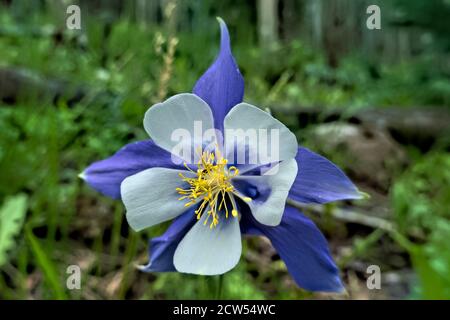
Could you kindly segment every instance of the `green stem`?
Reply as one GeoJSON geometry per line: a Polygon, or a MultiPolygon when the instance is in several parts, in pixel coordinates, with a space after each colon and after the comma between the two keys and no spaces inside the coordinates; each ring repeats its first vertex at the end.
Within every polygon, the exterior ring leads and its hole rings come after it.
{"type": "Polygon", "coordinates": [[[222,273],[220,276],[219,274],[218,281],[218,285],[217,289],[216,300],[220,300],[222,298],[223,282],[224,275],[222,273]]]}

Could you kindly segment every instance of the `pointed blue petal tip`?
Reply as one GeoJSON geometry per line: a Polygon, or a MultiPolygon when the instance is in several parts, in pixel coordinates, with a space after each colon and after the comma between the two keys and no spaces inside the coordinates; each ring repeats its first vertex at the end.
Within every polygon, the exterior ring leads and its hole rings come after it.
{"type": "Polygon", "coordinates": [[[243,101],[244,89],[244,80],[241,74],[231,51],[230,36],[226,24],[219,16],[217,19],[219,23],[221,32],[220,51],[216,59],[204,74],[198,80],[193,89],[193,93],[203,99],[210,107],[213,113],[215,128],[223,131],[223,121],[225,116],[231,108],[243,101]]]}
{"type": "Polygon", "coordinates": [[[224,53],[230,54],[231,52],[230,38],[228,29],[226,24],[222,18],[218,17],[217,17],[220,27],[221,35],[220,50],[220,54],[226,54],[224,53]]]}

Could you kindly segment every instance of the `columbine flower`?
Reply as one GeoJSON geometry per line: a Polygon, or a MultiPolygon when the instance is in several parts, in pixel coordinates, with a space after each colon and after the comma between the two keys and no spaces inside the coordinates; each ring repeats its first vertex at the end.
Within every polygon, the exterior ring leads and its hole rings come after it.
{"type": "Polygon", "coordinates": [[[150,241],[150,262],[141,269],[147,271],[175,271],[205,275],[222,274],[232,269],[239,261],[241,254],[241,234],[260,235],[268,237],[298,285],[311,291],[341,291],[343,287],[325,239],[314,223],[296,209],[285,205],[287,197],[305,203],[325,203],[338,200],[360,198],[361,194],[343,172],[331,162],[307,149],[298,146],[295,136],[280,122],[264,111],[243,102],[244,82],[231,52],[229,36],[225,23],[220,20],[221,32],[220,52],[216,60],[195,85],[192,93],[179,94],[151,107],[144,117],[144,127],[152,139],[127,145],[110,158],[95,163],[88,167],[82,175],[89,185],[108,196],[122,199],[127,210],[126,218],[131,227],[137,231],[175,218],[165,234],[150,241]],[[258,140],[258,148],[245,138],[234,136],[229,132],[253,130],[259,131],[268,129],[277,132],[276,138],[258,140]],[[205,142],[194,130],[196,123],[202,124],[202,132],[216,128],[205,142]],[[270,150],[277,143],[277,158],[265,157],[261,150],[270,150]],[[178,131],[187,132],[191,139],[176,140],[172,134],[178,131]],[[236,159],[237,150],[244,150],[246,154],[244,164],[236,159]],[[191,161],[194,154],[196,161],[191,161]],[[253,156],[254,162],[248,161],[253,156]]]}

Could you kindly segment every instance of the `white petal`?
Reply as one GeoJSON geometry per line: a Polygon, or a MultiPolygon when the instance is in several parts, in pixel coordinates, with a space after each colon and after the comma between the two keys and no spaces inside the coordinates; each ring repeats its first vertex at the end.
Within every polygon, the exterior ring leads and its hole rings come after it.
{"type": "Polygon", "coordinates": [[[292,159],[281,162],[266,172],[265,175],[259,176],[239,176],[234,179],[241,179],[246,181],[257,187],[259,187],[268,190],[269,194],[267,198],[262,201],[257,199],[247,202],[255,219],[260,223],[271,226],[276,226],[280,224],[284,210],[287,197],[290,189],[296,177],[298,169],[296,159],[292,159]]]}
{"type": "Polygon", "coordinates": [[[157,167],[145,170],[134,175],[128,177],[121,183],[121,194],[122,200],[127,210],[126,217],[129,224],[135,231],[139,231],[143,229],[174,218],[188,209],[184,206],[187,201],[177,200],[180,196],[176,190],[177,187],[183,187],[183,182],[179,176],[179,172],[191,178],[192,174],[188,171],[178,170],[157,167]]]}
{"type": "Polygon", "coordinates": [[[194,157],[201,146],[207,144],[216,143],[216,137],[214,133],[213,117],[211,110],[207,103],[197,96],[189,93],[183,93],[171,97],[164,102],[156,104],[149,108],[144,117],[144,128],[156,144],[167,151],[189,163],[195,163],[194,157]],[[201,141],[204,135],[209,137],[209,141],[201,141]]]}
{"type": "Polygon", "coordinates": [[[298,147],[297,141],[295,136],[286,126],[266,112],[263,111],[256,107],[246,103],[241,103],[232,108],[225,118],[224,122],[225,134],[225,142],[227,158],[231,163],[261,165],[291,159],[295,157],[298,147]],[[248,152],[249,156],[244,163],[241,161],[246,155],[242,153],[248,152]]]}
{"type": "MultiPolygon", "coordinates": [[[[203,275],[215,275],[222,274],[232,269],[239,261],[242,251],[241,236],[239,224],[239,220],[233,217],[225,218],[222,214],[217,226],[211,229],[208,222],[205,226],[204,223],[207,215],[205,212],[199,220],[190,230],[179,244],[174,255],[174,266],[179,272],[203,275]]],[[[211,221],[212,217],[210,217],[209,222],[211,221]]]]}

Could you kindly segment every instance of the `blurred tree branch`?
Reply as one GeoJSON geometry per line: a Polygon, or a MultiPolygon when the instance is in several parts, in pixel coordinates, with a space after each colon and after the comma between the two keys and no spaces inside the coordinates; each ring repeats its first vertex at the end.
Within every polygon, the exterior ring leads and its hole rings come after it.
{"type": "MultiPolygon", "coordinates": [[[[343,108],[330,110],[323,107],[314,108],[296,107],[288,110],[274,106],[270,108],[278,113],[296,117],[300,128],[312,124],[336,121],[350,122],[361,125],[370,125],[390,132],[397,140],[417,145],[430,145],[438,138],[447,136],[450,131],[450,113],[446,108],[430,107],[425,108],[413,107],[367,108],[350,114],[343,108]]],[[[17,100],[29,97],[41,99],[49,98],[55,100],[64,99],[69,106],[78,102],[87,96],[91,97],[96,102],[100,101],[104,104],[109,99],[113,100],[119,96],[113,92],[94,92],[85,85],[76,84],[60,79],[50,79],[39,74],[23,68],[3,67],[0,71],[0,101],[7,104],[15,104],[17,100]]]]}
{"type": "Polygon", "coordinates": [[[392,222],[382,218],[367,215],[362,212],[356,210],[350,209],[334,208],[331,210],[329,210],[325,207],[321,205],[303,204],[291,199],[287,199],[287,204],[301,210],[305,213],[311,215],[315,215],[322,216],[326,214],[330,214],[334,218],[340,221],[347,223],[354,223],[370,227],[374,229],[378,229],[390,232],[394,230],[394,226],[392,222]]]}
{"type": "Polygon", "coordinates": [[[448,109],[443,107],[419,107],[421,106],[378,108],[376,107],[365,108],[357,111],[351,112],[344,108],[336,108],[332,109],[323,107],[301,107],[297,106],[289,109],[272,106],[270,110],[275,110],[279,113],[288,116],[296,116],[299,127],[301,128],[311,124],[327,123],[337,121],[352,123],[359,125],[370,126],[389,132],[398,142],[408,144],[430,146],[437,138],[449,136],[450,131],[450,113],[448,109]]]}

